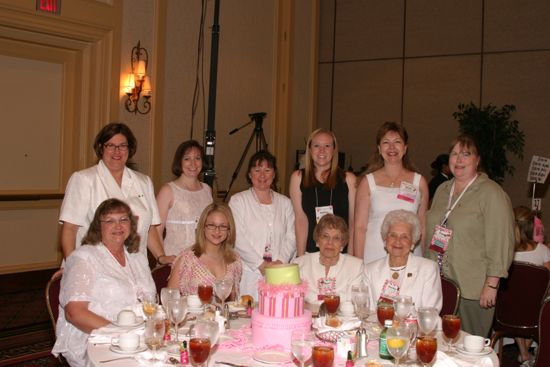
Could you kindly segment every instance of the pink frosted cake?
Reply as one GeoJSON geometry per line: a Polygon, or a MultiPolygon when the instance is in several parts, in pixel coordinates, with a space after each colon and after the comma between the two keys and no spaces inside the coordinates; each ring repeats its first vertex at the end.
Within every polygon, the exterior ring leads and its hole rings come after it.
{"type": "Polygon", "coordinates": [[[265,281],[260,280],[258,284],[258,307],[253,311],[251,320],[253,344],[259,347],[277,345],[290,349],[291,334],[293,330],[310,330],[312,321],[310,311],[304,309],[304,298],[307,291],[307,284],[301,281],[297,264],[286,264],[267,268],[265,275],[265,281]]]}

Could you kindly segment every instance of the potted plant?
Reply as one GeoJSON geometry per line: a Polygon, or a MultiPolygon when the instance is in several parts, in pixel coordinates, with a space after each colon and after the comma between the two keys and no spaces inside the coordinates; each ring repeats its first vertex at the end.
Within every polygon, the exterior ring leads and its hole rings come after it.
{"type": "Polygon", "coordinates": [[[472,102],[468,104],[459,103],[458,107],[458,111],[453,113],[453,117],[458,121],[460,133],[472,136],[478,144],[479,154],[481,158],[481,163],[485,171],[491,179],[501,184],[504,180],[506,174],[514,174],[514,168],[508,160],[507,153],[510,153],[523,160],[524,137],[525,135],[519,128],[519,122],[511,117],[512,114],[516,109],[514,105],[505,105],[499,108],[490,104],[479,107],[472,102]]]}

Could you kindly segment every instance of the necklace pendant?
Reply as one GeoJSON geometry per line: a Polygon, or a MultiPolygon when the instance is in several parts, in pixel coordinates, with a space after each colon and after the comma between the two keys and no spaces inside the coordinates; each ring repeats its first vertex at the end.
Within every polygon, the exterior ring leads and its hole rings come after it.
{"type": "Polygon", "coordinates": [[[392,278],[395,280],[399,278],[399,273],[396,271],[394,271],[392,275],[392,278]]]}

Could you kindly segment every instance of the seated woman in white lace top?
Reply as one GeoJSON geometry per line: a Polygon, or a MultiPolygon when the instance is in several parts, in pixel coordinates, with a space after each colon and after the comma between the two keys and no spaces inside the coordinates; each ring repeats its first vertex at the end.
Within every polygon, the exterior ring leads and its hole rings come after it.
{"type": "Polygon", "coordinates": [[[52,351],[55,356],[62,354],[71,366],[87,366],[86,346],[88,337],[92,330],[100,328],[115,320],[119,312],[124,309],[132,309],[140,294],[155,291],[155,286],[145,257],[139,254],[139,236],[136,231],[137,223],[128,205],[117,199],[108,199],[99,205],[81,246],[71,253],[67,259],[61,283],[59,315],[56,330],[56,342],[52,351]]]}

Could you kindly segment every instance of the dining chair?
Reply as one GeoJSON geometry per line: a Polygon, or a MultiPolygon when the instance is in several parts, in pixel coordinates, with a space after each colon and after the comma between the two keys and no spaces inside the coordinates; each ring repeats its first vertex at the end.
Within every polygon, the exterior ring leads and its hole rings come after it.
{"type": "Polygon", "coordinates": [[[160,297],[160,293],[162,288],[166,287],[168,282],[168,278],[171,272],[171,266],[167,264],[163,264],[165,265],[159,265],[152,270],[151,273],[153,279],[156,287],[158,296],[160,297]]]}
{"type": "Polygon", "coordinates": [[[550,366],[550,297],[548,297],[542,305],[540,314],[539,319],[539,339],[537,351],[537,355],[535,361],[534,367],[545,367],[550,366]]]}
{"type": "Polygon", "coordinates": [[[442,307],[440,312],[440,316],[451,314],[456,314],[459,305],[460,299],[460,289],[457,283],[450,279],[442,276],[441,278],[442,294],[443,301],[442,303],[442,307]]]}
{"type": "Polygon", "coordinates": [[[50,317],[54,331],[55,332],[59,311],[59,302],[60,284],[62,276],[61,274],[56,274],[49,280],[46,286],[45,293],[45,297],[48,313],[50,317]]]}
{"type": "MultiPolygon", "coordinates": [[[[493,334],[491,338],[491,347],[494,347],[497,341],[504,337],[517,337],[538,340],[539,325],[538,320],[540,310],[549,286],[550,275],[550,271],[544,267],[535,265],[528,263],[514,261],[509,268],[507,280],[502,278],[497,295],[493,325],[493,334]]],[[[503,342],[499,343],[499,358],[502,359],[503,342]]]]}

